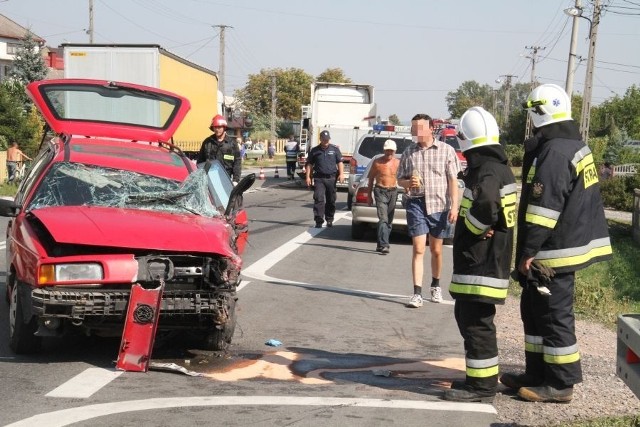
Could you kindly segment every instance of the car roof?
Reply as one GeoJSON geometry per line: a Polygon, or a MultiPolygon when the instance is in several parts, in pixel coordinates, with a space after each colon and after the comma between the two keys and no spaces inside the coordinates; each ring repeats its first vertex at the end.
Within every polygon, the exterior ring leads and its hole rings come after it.
{"type": "Polygon", "coordinates": [[[65,161],[99,166],[109,168],[126,170],[180,181],[184,180],[189,173],[189,169],[187,165],[189,161],[181,152],[173,150],[163,145],[135,142],[126,142],[101,138],[74,138],[69,142],[64,143],[60,137],[55,140],[60,146],[53,161],[58,162],[65,161]]]}
{"type": "Polygon", "coordinates": [[[136,84],[90,79],[53,79],[33,82],[26,86],[27,93],[53,131],[58,134],[63,134],[116,138],[147,141],[169,141],[190,109],[190,102],[182,96],[156,88],[136,84]]]}
{"type": "Polygon", "coordinates": [[[378,154],[382,154],[384,150],[383,149],[384,141],[391,139],[395,141],[397,145],[397,154],[401,154],[407,146],[412,143],[412,138],[410,134],[397,133],[393,134],[386,133],[384,134],[370,133],[362,136],[357,145],[354,155],[365,157],[370,159],[378,154]]]}

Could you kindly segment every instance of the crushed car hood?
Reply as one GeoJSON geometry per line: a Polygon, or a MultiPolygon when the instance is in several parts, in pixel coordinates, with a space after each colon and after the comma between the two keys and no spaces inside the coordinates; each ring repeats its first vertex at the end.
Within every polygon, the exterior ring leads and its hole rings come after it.
{"type": "Polygon", "coordinates": [[[214,253],[231,257],[236,256],[229,245],[230,227],[222,217],[215,218],[186,214],[176,214],[146,210],[88,206],[61,206],[36,209],[31,212],[46,228],[57,243],[136,249],[143,249],[195,253],[214,253]]]}

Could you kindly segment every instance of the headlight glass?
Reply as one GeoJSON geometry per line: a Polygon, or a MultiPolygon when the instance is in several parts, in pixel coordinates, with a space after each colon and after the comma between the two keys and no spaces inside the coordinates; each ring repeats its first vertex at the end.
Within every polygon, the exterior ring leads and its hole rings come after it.
{"type": "Polygon", "coordinates": [[[60,282],[76,281],[103,280],[103,270],[101,265],[97,263],[81,263],[75,264],[59,264],[55,265],[55,281],[60,282]]]}

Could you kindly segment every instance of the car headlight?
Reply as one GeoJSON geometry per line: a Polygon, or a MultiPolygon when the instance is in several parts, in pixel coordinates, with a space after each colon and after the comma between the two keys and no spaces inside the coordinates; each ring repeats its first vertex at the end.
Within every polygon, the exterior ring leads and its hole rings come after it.
{"type": "Polygon", "coordinates": [[[52,282],[65,282],[88,281],[103,280],[103,269],[100,263],[69,263],[67,264],[54,264],[42,265],[39,272],[38,281],[41,284],[52,282]]]}

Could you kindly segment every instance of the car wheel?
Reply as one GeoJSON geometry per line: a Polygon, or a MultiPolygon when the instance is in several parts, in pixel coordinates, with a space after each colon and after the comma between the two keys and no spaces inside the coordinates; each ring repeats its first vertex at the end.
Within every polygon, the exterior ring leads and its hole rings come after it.
{"type": "Polygon", "coordinates": [[[363,239],[367,228],[366,224],[362,223],[354,222],[352,221],[351,233],[351,237],[356,240],[360,240],[363,239]]]}
{"type": "Polygon", "coordinates": [[[34,335],[37,329],[37,318],[33,315],[29,322],[25,323],[23,313],[23,303],[19,290],[19,285],[15,283],[11,285],[10,295],[9,318],[9,347],[17,354],[28,354],[37,352],[40,348],[41,342],[41,338],[34,335]]]}
{"type": "Polygon", "coordinates": [[[236,325],[236,315],[235,311],[236,301],[236,296],[230,296],[227,301],[227,322],[222,325],[215,325],[213,330],[209,331],[205,337],[204,344],[204,348],[207,350],[219,351],[227,349],[231,343],[236,325]]]}

